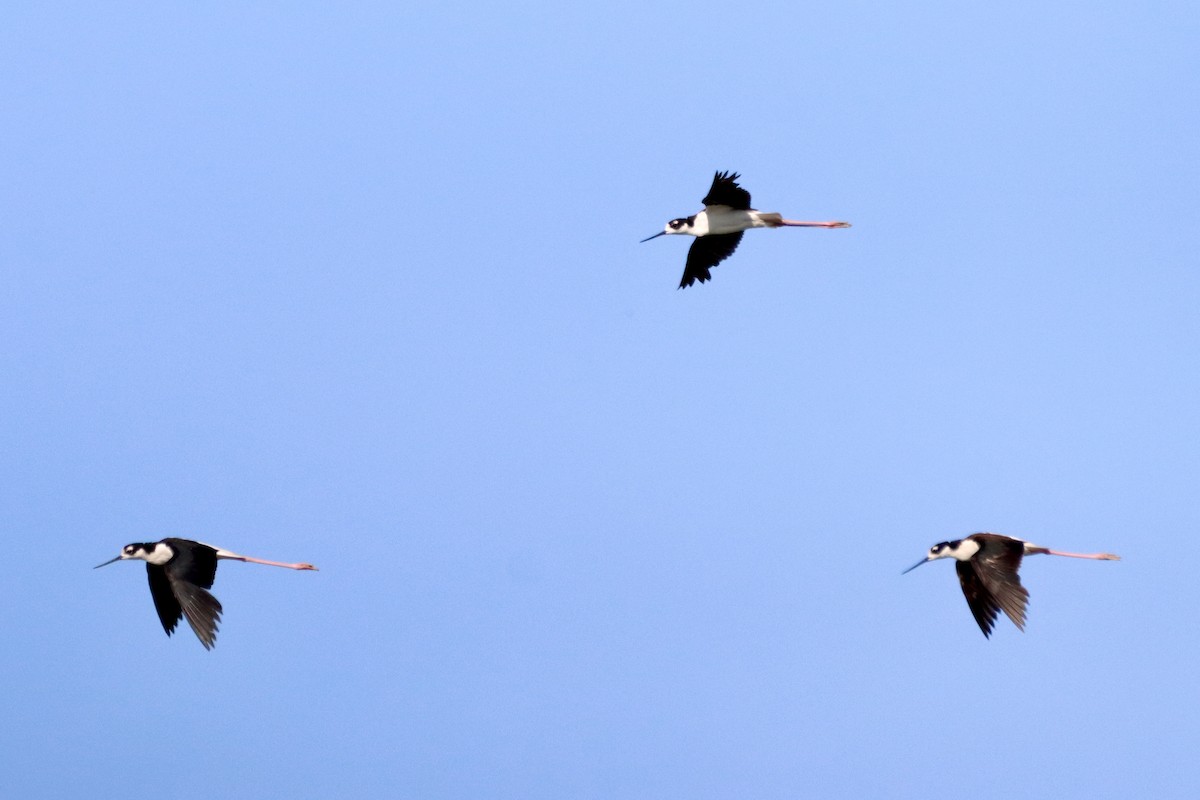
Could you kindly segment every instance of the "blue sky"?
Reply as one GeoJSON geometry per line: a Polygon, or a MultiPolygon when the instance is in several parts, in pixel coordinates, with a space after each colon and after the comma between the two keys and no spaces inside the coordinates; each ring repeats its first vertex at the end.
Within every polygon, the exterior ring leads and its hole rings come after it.
{"type": "Polygon", "coordinates": [[[1200,14],[1193,4],[752,4],[730,19],[720,3],[514,4],[8,5],[0,31],[0,213],[1,486],[7,541],[0,795],[33,798],[161,796],[486,798],[1194,797],[1200,789],[1196,609],[1200,251],[1200,14]],[[258,557],[317,563],[318,574],[223,563],[213,590],[227,610],[216,650],[161,633],[140,564],[90,569],[132,541],[190,537],[258,557]],[[900,576],[933,542],[989,529],[1064,550],[1120,552],[1118,564],[1032,557],[1021,570],[1032,597],[1024,635],[1002,618],[991,641],[975,628],[948,563],[900,576]],[[802,219],[850,219],[853,229],[753,231],[708,284],[677,291],[688,242],[641,239],[697,209],[715,170],[738,170],[757,207],[802,219]]]}

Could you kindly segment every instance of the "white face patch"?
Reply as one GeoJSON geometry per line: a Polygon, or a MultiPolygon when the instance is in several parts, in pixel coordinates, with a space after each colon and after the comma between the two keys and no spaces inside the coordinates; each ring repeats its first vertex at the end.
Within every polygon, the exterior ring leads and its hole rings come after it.
{"type": "Polygon", "coordinates": [[[156,543],[149,552],[134,556],[140,558],[150,564],[157,565],[165,565],[174,555],[174,550],[167,545],[162,543],[156,543]]]}
{"type": "Polygon", "coordinates": [[[981,545],[976,541],[972,539],[963,539],[956,550],[950,553],[956,560],[967,561],[980,551],[981,545]]]}

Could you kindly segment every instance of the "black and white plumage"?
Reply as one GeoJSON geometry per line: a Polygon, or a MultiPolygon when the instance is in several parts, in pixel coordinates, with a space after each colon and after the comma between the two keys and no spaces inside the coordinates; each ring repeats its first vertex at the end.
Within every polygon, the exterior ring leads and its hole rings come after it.
{"type": "Polygon", "coordinates": [[[1052,550],[1023,540],[992,533],[976,533],[958,540],[937,543],[930,548],[926,558],[904,571],[906,573],[927,562],[944,558],[954,558],[961,587],[973,616],[985,636],[989,638],[1000,610],[1005,613],[1019,630],[1024,630],[1028,592],[1022,584],[1018,572],[1024,555],[1045,554],[1099,560],[1119,560],[1119,556],[1110,553],[1080,554],[1052,550]]]}
{"type": "Polygon", "coordinates": [[[169,637],[173,633],[184,616],[204,647],[210,650],[214,645],[223,609],[219,601],[208,591],[214,582],[218,560],[227,559],[302,570],[317,570],[312,564],[275,562],[241,555],[203,543],[179,538],[167,538],[155,543],[133,543],[125,546],[117,557],[101,564],[97,568],[122,560],[141,560],[146,562],[150,589],[161,624],[169,637]]]}
{"type": "Polygon", "coordinates": [[[761,227],[776,228],[786,226],[840,228],[851,226],[845,222],[814,222],[786,220],[778,213],[758,211],[750,207],[751,195],[737,183],[738,173],[716,172],[709,193],[701,200],[705,208],[693,216],[670,220],[661,232],[643,240],[644,242],[662,235],[685,234],[696,237],[689,250],[680,288],[691,286],[697,281],[705,282],[711,279],[711,269],[729,257],[737,248],[746,229],[761,227]]]}

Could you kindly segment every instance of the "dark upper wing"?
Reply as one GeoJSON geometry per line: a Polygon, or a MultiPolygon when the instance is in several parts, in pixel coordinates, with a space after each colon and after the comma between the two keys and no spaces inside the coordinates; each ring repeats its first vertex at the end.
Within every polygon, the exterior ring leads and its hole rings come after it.
{"type": "Polygon", "coordinates": [[[205,648],[210,650],[214,645],[222,610],[222,606],[213,595],[204,589],[184,581],[172,580],[171,587],[179,604],[191,627],[205,648]]]}
{"type": "Polygon", "coordinates": [[[702,283],[711,279],[710,268],[714,267],[733,253],[742,239],[743,231],[733,233],[696,237],[689,250],[680,288],[685,288],[692,285],[698,280],[702,283]]]}
{"type": "Polygon", "coordinates": [[[216,550],[210,546],[190,540],[167,538],[162,541],[171,547],[176,555],[164,566],[171,579],[186,581],[206,589],[211,588],[214,581],[217,567],[216,550]]]}
{"type": "Polygon", "coordinates": [[[735,182],[740,177],[737,173],[725,172],[716,172],[712,186],[702,202],[705,206],[714,205],[723,205],[740,210],[750,210],[751,194],[735,182]]]}
{"type": "Polygon", "coordinates": [[[998,605],[1020,630],[1024,629],[1028,593],[1021,583],[1018,572],[1024,552],[1024,542],[1004,536],[989,534],[979,534],[974,537],[981,543],[981,549],[972,559],[977,575],[998,605]]]}
{"type": "Polygon", "coordinates": [[[956,561],[956,569],[965,598],[972,613],[977,623],[986,637],[990,637],[1000,606],[979,578],[970,562],[956,561]]]}
{"type": "Polygon", "coordinates": [[[174,631],[182,614],[182,610],[176,598],[163,566],[147,563],[147,569],[150,588],[158,615],[166,633],[169,637],[174,631]]]}
{"type": "Polygon", "coordinates": [[[189,540],[163,539],[174,550],[175,556],[161,568],[169,589],[175,601],[175,614],[173,626],[178,621],[180,612],[186,617],[191,627],[206,649],[211,649],[214,644],[222,610],[221,604],[206,590],[212,586],[217,566],[216,550],[210,546],[189,540]]]}

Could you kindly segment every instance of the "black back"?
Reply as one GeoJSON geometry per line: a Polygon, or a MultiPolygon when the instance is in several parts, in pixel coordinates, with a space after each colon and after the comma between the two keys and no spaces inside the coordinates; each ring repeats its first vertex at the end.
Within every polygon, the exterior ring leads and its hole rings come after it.
{"type": "Polygon", "coordinates": [[[172,635],[181,617],[186,615],[189,624],[205,648],[210,650],[214,645],[222,608],[221,604],[206,590],[213,585],[217,565],[216,550],[208,545],[184,539],[168,538],[161,541],[175,551],[172,559],[163,565],[147,564],[149,584],[159,618],[168,636],[172,635]]]}
{"type": "Polygon", "coordinates": [[[750,210],[751,197],[749,192],[738,185],[736,181],[740,177],[737,173],[725,172],[716,172],[710,191],[701,201],[705,206],[714,205],[723,205],[738,210],[750,210]]]}
{"type": "Polygon", "coordinates": [[[732,233],[697,237],[689,249],[685,268],[679,288],[685,288],[694,284],[697,280],[702,283],[711,279],[710,269],[729,257],[735,251],[741,240],[744,232],[740,231],[732,233]]]}
{"type": "Polygon", "coordinates": [[[1021,583],[1018,572],[1024,553],[1024,542],[996,534],[974,534],[971,538],[980,544],[980,549],[968,562],[956,561],[956,568],[964,595],[975,619],[986,637],[990,637],[998,612],[1002,610],[1020,630],[1024,629],[1028,593],[1021,583]]]}
{"type": "Polygon", "coordinates": [[[216,549],[210,546],[190,540],[174,538],[166,538],[161,541],[173,549],[176,555],[164,566],[172,580],[183,580],[205,589],[211,588],[214,581],[217,567],[216,549]]]}

